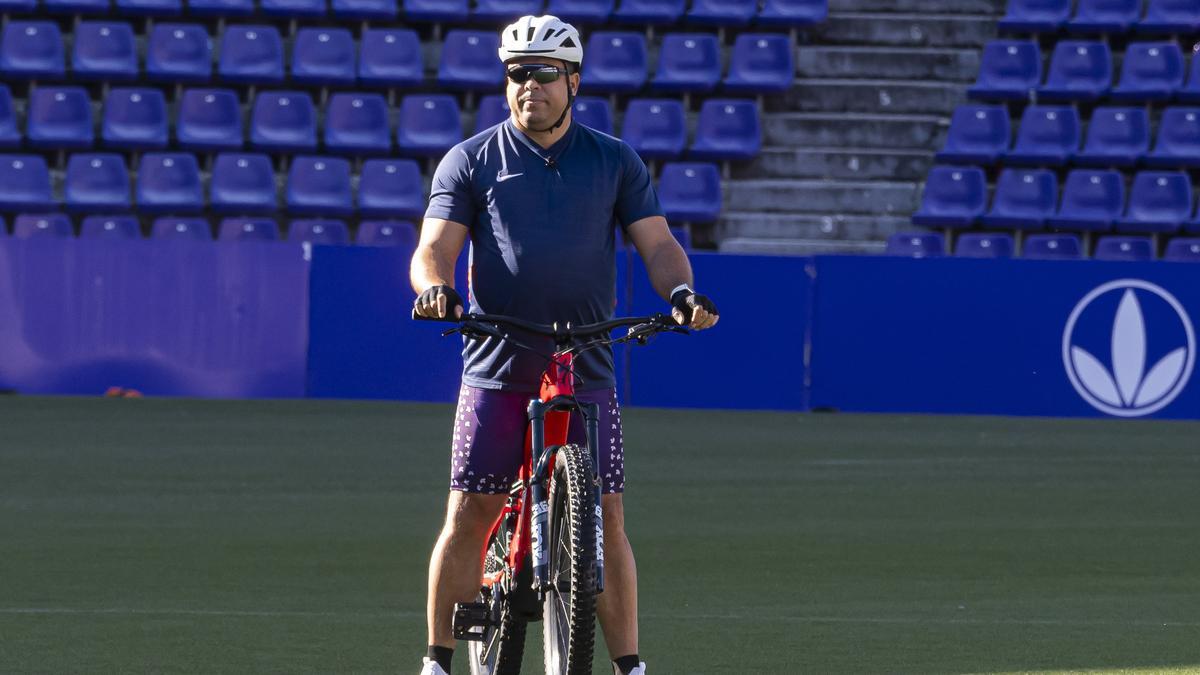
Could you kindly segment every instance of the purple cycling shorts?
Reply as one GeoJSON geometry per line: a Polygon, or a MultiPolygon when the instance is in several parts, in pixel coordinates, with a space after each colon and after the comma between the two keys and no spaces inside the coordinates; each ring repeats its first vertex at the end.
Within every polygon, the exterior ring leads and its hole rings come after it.
{"type": "MultiPolygon", "coordinates": [[[[460,392],[453,433],[450,489],[469,493],[490,494],[507,493],[515,480],[524,457],[524,445],[528,421],[526,408],[532,395],[528,393],[475,388],[463,384],[460,392]]],[[[625,480],[620,409],[614,389],[576,393],[580,402],[594,402],[600,405],[600,469],[604,493],[623,492],[625,480]]],[[[585,431],[581,415],[572,414],[568,442],[586,446],[585,431]]]]}

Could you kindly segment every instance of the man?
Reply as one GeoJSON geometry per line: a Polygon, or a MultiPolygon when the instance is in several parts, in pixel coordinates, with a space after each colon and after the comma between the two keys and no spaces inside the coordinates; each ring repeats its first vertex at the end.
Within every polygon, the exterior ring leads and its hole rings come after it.
{"type": "MultiPolygon", "coordinates": [[[[471,237],[470,311],[510,315],[541,323],[569,321],[578,325],[610,319],[615,305],[615,228],[618,224],[643,258],[656,291],[671,302],[676,320],[698,330],[716,325],[719,316],[711,300],[691,290],[692,274],[686,255],[670,233],[645,166],[632,149],[620,140],[572,123],[571,105],[579,87],[582,50],[578,31],[552,16],[525,16],[503,30],[499,57],[505,65],[510,119],[453,147],[438,167],[411,272],[418,314],[427,317],[460,316],[464,305],[454,285],[454,266],[467,237],[471,237]]],[[[428,609],[429,648],[421,675],[449,674],[455,642],[452,633],[453,604],[475,600],[482,572],[481,551],[521,464],[526,422],[525,405],[537,392],[545,360],[492,339],[466,343],[446,521],[431,558],[428,609]]],[[[611,349],[592,349],[576,358],[579,399],[601,403],[601,429],[614,429],[615,453],[601,453],[600,475],[605,477],[602,500],[606,588],[598,598],[597,613],[617,675],[645,674],[638,655],[636,569],[623,524],[624,469],[611,349]]],[[[573,430],[574,442],[583,442],[582,428],[573,430]]]]}

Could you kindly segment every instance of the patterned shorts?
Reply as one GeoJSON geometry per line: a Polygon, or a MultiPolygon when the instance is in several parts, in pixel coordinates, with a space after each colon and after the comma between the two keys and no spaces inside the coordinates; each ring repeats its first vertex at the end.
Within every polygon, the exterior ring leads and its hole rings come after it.
{"type": "MultiPolygon", "coordinates": [[[[491,494],[506,493],[515,480],[524,456],[524,444],[528,421],[526,408],[531,396],[527,393],[482,389],[463,385],[460,392],[453,433],[450,489],[469,493],[491,494]]],[[[600,474],[603,478],[603,493],[624,492],[623,444],[620,411],[615,389],[577,393],[580,402],[594,402],[600,405],[600,474]]],[[[572,414],[568,442],[586,445],[584,425],[580,415],[572,414]]]]}

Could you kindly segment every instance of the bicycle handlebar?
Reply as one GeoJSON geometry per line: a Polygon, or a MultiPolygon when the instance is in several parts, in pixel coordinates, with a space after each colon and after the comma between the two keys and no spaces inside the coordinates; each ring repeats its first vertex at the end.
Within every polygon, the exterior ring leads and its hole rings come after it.
{"type": "Polygon", "coordinates": [[[535,334],[552,338],[560,344],[606,335],[616,328],[644,326],[647,330],[638,332],[646,334],[668,331],[687,333],[686,329],[678,325],[672,317],[661,313],[640,317],[627,317],[573,327],[569,322],[565,324],[540,324],[513,317],[485,314],[464,314],[459,318],[435,318],[420,316],[413,309],[412,316],[414,320],[454,323],[462,327],[472,327],[480,324],[507,325],[535,334]]]}

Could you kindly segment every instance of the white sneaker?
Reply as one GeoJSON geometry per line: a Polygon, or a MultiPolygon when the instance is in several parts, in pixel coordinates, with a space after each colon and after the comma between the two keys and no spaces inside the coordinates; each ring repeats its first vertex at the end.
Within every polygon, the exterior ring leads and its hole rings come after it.
{"type": "MultiPolygon", "coordinates": [[[[629,675],[646,675],[646,662],[640,662],[639,666],[630,671],[629,675]]],[[[618,673],[619,672],[614,665],[614,671],[618,673]]]]}
{"type": "Polygon", "coordinates": [[[419,675],[448,675],[444,669],[435,661],[431,660],[427,657],[423,657],[423,667],[419,675]]]}

